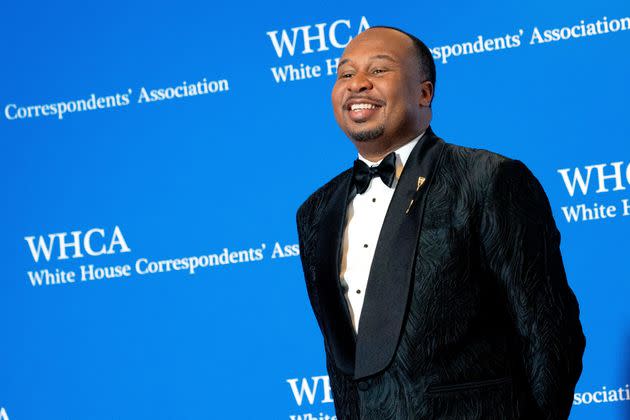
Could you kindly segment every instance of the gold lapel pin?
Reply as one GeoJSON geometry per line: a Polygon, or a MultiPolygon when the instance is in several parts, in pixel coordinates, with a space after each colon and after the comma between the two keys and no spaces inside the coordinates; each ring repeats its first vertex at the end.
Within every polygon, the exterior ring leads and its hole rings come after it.
{"type": "Polygon", "coordinates": [[[420,176],[419,178],[418,176],[417,187],[416,191],[418,191],[425,181],[425,177],[420,176]]]}
{"type": "Polygon", "coordinates": [[[408,214],[410,209],[411,208],[414,201],[413,199],[412,199],[409,204],[408,208],[407,208],[405,213],[408,214]]]}
{"type": "MultiPolygon", "coordinates": [[[[417,181],[417,185],[416,192],[419,190],[424,183],[426,178],[421,176],[419,176],[417,181]]],[[[414,202],[414,199],[412,199],[409,204],[407,209],[406,209],[405,213],[408,214],[414,202]]]]}

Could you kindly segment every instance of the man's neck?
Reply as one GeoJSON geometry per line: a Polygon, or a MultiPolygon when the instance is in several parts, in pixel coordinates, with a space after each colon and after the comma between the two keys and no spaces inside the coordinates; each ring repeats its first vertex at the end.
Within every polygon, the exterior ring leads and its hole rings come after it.
{"type": "Polygon", "coordinates": [[[411,137],[391,143],[387,143],[379,140],[359,143],[355,142],[358,152],[361,156],[370,161],[375,163],[380,161],[391,152],[396,150],[413,140],[426,131],[426,129],[422,129],[411,137]]]}

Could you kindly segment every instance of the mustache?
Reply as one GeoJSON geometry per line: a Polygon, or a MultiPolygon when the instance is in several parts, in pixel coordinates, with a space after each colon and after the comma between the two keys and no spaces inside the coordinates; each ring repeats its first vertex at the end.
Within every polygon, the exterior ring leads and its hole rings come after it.
{"type": "Polygon", "coordinates": [[[377,106],[381,106],[385,105],[385,101],[368,95],[351,95],[344,103],[344,108],[348,108],[352,104],[361,102],[364,103],[369,103],[377,106]]]}

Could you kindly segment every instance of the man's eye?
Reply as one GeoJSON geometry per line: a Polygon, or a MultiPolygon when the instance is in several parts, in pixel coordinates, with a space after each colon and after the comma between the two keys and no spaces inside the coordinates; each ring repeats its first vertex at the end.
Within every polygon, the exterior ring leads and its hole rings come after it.
{"type": "Polygon", "coordinates": [[[350,73],[343,73],[338,77],[341,78],[349,78],[353,75],[350,73]]]}
{"type": "Polygon", "coordinates": [[[386,72],[386,69],[382,69],[378,68],[379,69],[374,69],[371,73],[378,74],[386,72]]]}

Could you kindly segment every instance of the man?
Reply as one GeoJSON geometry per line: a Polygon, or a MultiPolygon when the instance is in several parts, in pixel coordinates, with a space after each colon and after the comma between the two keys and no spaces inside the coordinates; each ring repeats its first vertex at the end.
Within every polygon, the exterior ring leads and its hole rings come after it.
{"type": "Polygon", "coordinates": [[[560,236],[542,186],[523,163],[492,152],[449,144],[435,135],[430,126],[436,71],[430,52],[421,41],[397,28],[371,27],[351,41],[340,59],[332,100],[336,121],[360,153],[353,167],[341,173],[312,194],[298,209],[297,222],[301,257],[310,302],[324,338],[326,361],[338,419],[567,419],[572,404],[574,388],[581,373],[585,343],[576,299],[568,285],[559,248],[560,236]]]}

